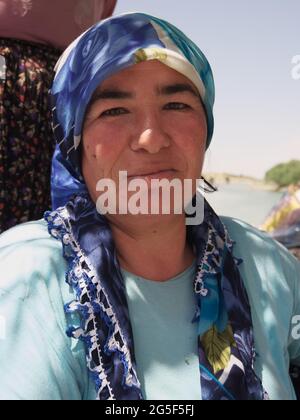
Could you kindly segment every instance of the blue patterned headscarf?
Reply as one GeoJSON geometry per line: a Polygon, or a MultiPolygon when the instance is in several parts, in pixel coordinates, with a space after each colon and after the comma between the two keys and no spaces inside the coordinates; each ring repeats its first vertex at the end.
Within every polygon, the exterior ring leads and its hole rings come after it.
{"type": "MultiPolygon", "coordinates": [[[[213,129],[214,84],[210,66],[200,49],[175,27],[162,20],[140,13],[133,13],[109,19],[91,28],[69,47],[59,62],[52,90],[54,121],[54,130],[58,143],[53,161],[52,188],[54,211],[45,215],[50,234],[62,243],[65,258],[69,266],[66,276],[67,282],[74,290],[76,298],[65,307],[66,313],[79,312],[81,319],[81,327],[69,327],[68,335],[84,341],[86,349],[87,366],[94,381],[98,399],[144,399],[137,373],[133,339],[124,283],[111,230],[107,219],[97,212],[95,203],[91,200],[81,173],[80,152],[79,148],[85,112],[94,91],[106,78],[127,67],[142,61],[156,59],[180,72],[190,79],[197,88],[205,108],[208,128],[207,148],[211,140],[213,129]]],[[[247,294],[238,267],[240,263],[233,255],[233,246],[225,227],[206,202],[204,222],[199,226],[187,226],[187,239],[194,250],[197,260],[197,273],[194,283],[194,290],[197,302],[194,320],[198,326],[198,348],[200,372],[199,396],[207,400],[230,399],[266,399],[262,385],[253,368],[255,353],[251,312],[247,294]]]]}
{"type": "Polygon", "coordinates": [[[82,192],[87,189],[81,176],[79,146],[81,141],[82,129],[85,113],[88,105],[94,92],[105,79],[121,70],[143,61],[156,59],[181,73],[191,80],[198,90],[206,112],[208,132],[207,139],[207,148],[211,141],[214,124],[213,115],[214,93],[214,83],[211,68],[206,58],[197,46],[175,27],[159,19],[140,13],[135,13],[112,18],[96,25],[82,35],[68,48],[59,61],[52,90],[53,106],[54,132],[58,144],[53,162],[52,177],[52,200],[54,209],[65,204],[74,193],[82,192]]]}

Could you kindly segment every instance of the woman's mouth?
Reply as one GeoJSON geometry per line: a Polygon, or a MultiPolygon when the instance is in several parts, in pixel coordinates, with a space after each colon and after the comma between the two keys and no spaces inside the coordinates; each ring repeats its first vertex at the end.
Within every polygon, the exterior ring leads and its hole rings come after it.
{"type": "Polygon", "coordinates": [[[177,171],[176,171],[172,169],[168,169],[166,170],[160,170],[155,172],[155,171],[152,172],[148,171],[144,173],[139,174],[135,174],[127,177],[129,180],[136,179],[143,179],[147,181],[155,180],[168,179],[174,179],[175,175],[177,171]]]}

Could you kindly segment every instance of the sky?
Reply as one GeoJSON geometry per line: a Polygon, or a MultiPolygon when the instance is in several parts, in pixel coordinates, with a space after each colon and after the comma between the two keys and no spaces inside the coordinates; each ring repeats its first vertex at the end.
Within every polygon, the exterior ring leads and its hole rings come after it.
{"type": "Polygon", "coordinates": [[[215,123],[215,131],[212,144],[206,156],[205,170],[211,172],[226,172],[239,175],[246,175],[262,178],[267,170],[279,163],[286,162],[292,159],[300,159],[300,68],[297,64],[300,59],[300,0],[174,0],[119,0],[115,13],[140,11],[152,14],[167,20],[183,30],[201,49],[207,57],[212,67],[216,84],[215,123]]]}

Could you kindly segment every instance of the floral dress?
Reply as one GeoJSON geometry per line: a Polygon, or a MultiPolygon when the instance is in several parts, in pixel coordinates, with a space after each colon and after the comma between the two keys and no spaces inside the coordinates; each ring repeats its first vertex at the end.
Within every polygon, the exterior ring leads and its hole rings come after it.
{"type": "Polygon", "coordinates": [[[54,72],[54,67],[61,53],[60,51],[48,46],[24,41],[1,38],[0,43],[0,233],[19,223],[41,218],[50,205],[50,166],[55,142],[53,138],[51,123],[51,109],[48,92],[51,86],[54,72]]]}

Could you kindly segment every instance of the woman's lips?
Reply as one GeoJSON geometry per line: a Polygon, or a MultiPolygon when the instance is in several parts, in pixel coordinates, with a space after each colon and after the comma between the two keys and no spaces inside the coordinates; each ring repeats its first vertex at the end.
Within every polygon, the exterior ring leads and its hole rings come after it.
{"type": "Polygon", "coordinates": [[[129,180],[134,179],[138,179],[151,180],[170,179],[174,179],[175,175],[177,171],[173,170],[163,170],[157,172],[141,174],[137,175],[133,175],[129,176],[128,177],[129,180]]]}

